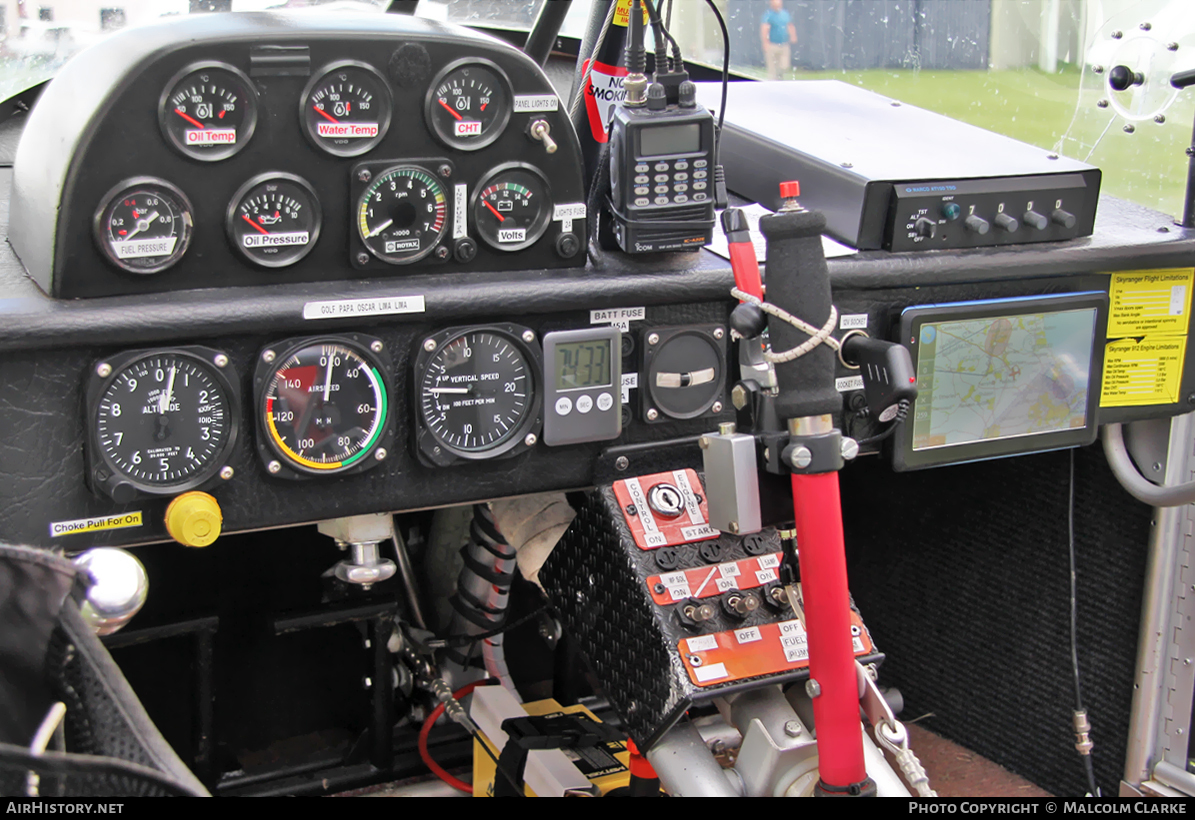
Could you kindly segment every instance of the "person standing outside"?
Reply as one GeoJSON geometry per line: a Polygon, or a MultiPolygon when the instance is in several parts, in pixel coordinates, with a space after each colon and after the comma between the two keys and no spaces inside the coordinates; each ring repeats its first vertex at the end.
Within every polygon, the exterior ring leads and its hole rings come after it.
{"type": "Polygon", "coordinates": [[[797,43],[796,27],[792,24],[790,13],[783,8],[783,0],[770,0],[770,8],[763,14],[760,34],[764,53],[768,79],[773,80],[780,80],[791,66],[791,46],[797,43]]]}

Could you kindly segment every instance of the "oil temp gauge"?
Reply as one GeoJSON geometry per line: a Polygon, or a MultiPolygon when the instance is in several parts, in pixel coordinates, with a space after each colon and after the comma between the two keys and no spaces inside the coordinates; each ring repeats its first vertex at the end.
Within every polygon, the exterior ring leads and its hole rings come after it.
{"type": "Polygon", "coordinates": [[[386,81],[375,69],[364,63],[346,61],[331,65],[309,83],[301,96],[300,114],[308,140],[317,148],[332,155],[342,157],[357,156],[368,152],[384,138],[390,124],[392,108],[391,96],[386,81]]]}
{"type": "Polygon", "coordinates": [[[501,251],[518,251],[531,246],[543,235],[549,223],[551,214],[551,198],[548,183],[542,174],[532,166],[521,163],[510,163],[496,168],[484,179],[474,196],[472,218],[480,238],[490,246],[501,251]]]}
{"type": "Polygon", "coordinates": [[[96,244],[107,259],[120,269],[137,274],[153,274],[169,268],[182,258],[190,244],[193,225],[193,208],[185,194],[176,186],[162,179],[151,177],[137,177],[120,183],[107,193],[95,215],[93,229],[96,244]]]}
{"type": "Polygon", "coordinates": [[[159,104],[159,122],[163,135],[181,154],[200,161],[218,161],[232,156],[243,149],[253,135],[257,119],[257,94],[249,78],[233,65],[217,62],[192,64],[172,78],[163,91],[159,104]]]}
{"type": "Polygon", "coordinates": [[[320,234],[321,212],[318,198],[312,186],[304,179],[295,175],[281,172],[269,172],[250,179],[234,194],[226,215],[226,230],[233,247],[250,262],[264,267],[277,268],[292,265],[307,255],[313,248],[320,234]]]}

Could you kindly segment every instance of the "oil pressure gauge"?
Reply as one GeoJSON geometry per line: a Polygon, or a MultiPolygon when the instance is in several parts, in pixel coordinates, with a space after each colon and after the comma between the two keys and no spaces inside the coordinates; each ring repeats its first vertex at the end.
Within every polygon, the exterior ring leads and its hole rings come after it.
{"type": "Polygon", "coordinates": [[[278,172],[269,172],[250,179],[234,194],[226,215],[226,230],[233,247],[248,260],[263,267],[278,268],[294,264],[310,252],[318,239],[321,225],[321,211],[318,198],[310,183],[296,175],[278,172]]]}
{"type": "Polygon", "coordinates": [[[172,78],[166,86],[159,101],[159,123],[163,134],[173,147],[186,156],[201,161],[218,161],[232,156],[244,148],[254,133],[257,119],[257,94],[249,78],[234,66],[219,62],[205,62],[191,65],[172,78]]]}
{"type": "Polygon", "coordinates": [[[478,150],[491,144],[501,135],[511,117],[512,95],[510,82],[502,71],[494,64],[485,60],[470,58],[450,64],[436,78],[429,89],[425,104],[425,116],[429,126],[438,139],[447,146],[466,151],[478,150]]]}
{"type": "Polygon", "coordinates": [[[262,354],[255,378],[259,450],[269,473],[286,479],[360,471],[381,463],[389,455],[385,446],[392,437],[391,392],[388,374],[390,364],[380,340],[354,334],[289,340],[270,346],[262,354]]]}

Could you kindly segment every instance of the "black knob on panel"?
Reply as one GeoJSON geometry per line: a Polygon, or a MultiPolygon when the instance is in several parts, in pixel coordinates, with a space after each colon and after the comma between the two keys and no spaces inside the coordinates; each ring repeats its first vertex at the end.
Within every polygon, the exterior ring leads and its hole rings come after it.
{"type": "Polygon", "coordinates": [[[1039,231],[1044,230],[1048,224],[1048,219],[1042,214],[1032,211],[1027,211],[1022,217],[1022,221],[1028,225],[1039,231]]]}
{"type": "Polygon", "coordinates": [[[1118,91],[1123,91],[1128,89],[1132,85],[1141,85],[1144,81],[1144,75],[1139,72],[1135,72],[1126,66],[1122,65],[1118,65],[1109,70],[1108,81],[1110,87],[1118,91]]]}
{"type": "Polygon", "coordinates": [[[1051,220],[1055,223],[1067,229],[1073,228],[1077,221],[1074,215],[1062,209],[1055,209],[1051,215],[1051,220]]]}
{"type": "Polygon", "coordinates": [[[766,327],[767,320],[762,310],[756,305],[749,303],[740,303],[732,312],[730,318],[730,325],[742,338],[754,338],[760,335],[766,327]]]}
{"type": "Polygon", "coordinates": [[[999,213],[995,218],[996,225],[1003,230],[1009,233],[1015,233],[1020,227],[1018,220],[1005,213],[999,213]]]}
{"type": "Polygon", "coordinates": [[[965,219],[964,223],[967,229],[979,235],[984,235],[988,233],[990,229],[990,225],[987,221],[976,215],[970,215],[965,219]]]}
{"type": "Polygon", "coordinates": [[[932,238],[935,236],[937,224],[932,220],[925,217],[921,217],[916,220],[914,227],[915,232],[918,237],[927,238],[932,238]]]}

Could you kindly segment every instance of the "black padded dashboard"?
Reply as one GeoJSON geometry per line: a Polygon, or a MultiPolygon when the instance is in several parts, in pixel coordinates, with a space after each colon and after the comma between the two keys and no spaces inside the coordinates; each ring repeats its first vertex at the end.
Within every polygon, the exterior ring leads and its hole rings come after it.
{"type": "MultiPolygon", "coordinates": [[[[526,326],[540,339],[549,331],[593,327],[593,312],[642,307],[642,318],[630,321],[631,350],[623,361],[624,373],[638,371],[648,330],[684,326],[725,326],[733,303],[728,294],[733,279],[727,262],[705,251],[634,258],[602,253],[576,268],[547,261],[527,251],[502,256],[510,269],[452,267],[451,263],[357,271],[338,250],[334,267],[313,270],[313,279],[292,276],[299,266],[278,272],[227,264],[210,268],[222,281],[190,281],[190,288],[70,299],[47,296],[25,259],[4,242],[0,251],[0,539],[77,550],[93,544],[144,544],[167,540],[162,518],[169,498],[140,498],[123,505],[89,490],[86,481],[84,388],[97,362],[134,350],[201,344],[228,354],[241,402],[240,434],[227,462],[234,475],[209,490],[220,502],[227,532],[287,526],[358,513],[411,510],[535,492],[585,487],[616,474],[617,455],[628,457],[627,474],[701,461],[691,438],[735,417],[729,406],[695,419],[647,423],[637,390],[631,390],[626,424],[618,439],[556,447],[539,443],[516,457],[436,468],[421,462],[414,452],[413,361],[423,340],[444,328],[508,322],[526,326]],[[394,397],[392,458],[368,472],[291,482],[268,474],[256,449],[251,377],[264,349],[281,338],[353,332],[381,340],[391,360],[394,397]],[[417,298],[423,310],[402,314],[312,318],[305,309],[314,302],[417,298]],[[65,535],[52,533],[51,523],[141,512],[140,526],[65,535]],[[681,440],[658,455],[652,447],[681,440]]],[[[829,260],[835,303],[843,314],[866,314],[871,335],[887,336],[901,307],[917,304],[1107,288],[1109,272],[1191,266],[1195,259],[1195,231],[1180,229],[1164,214],[1104,196],[1093,237],[1069,242],[975,251],[896,254],[870,252],[829,260]]],[[[1100,423],[1175,415],[1195,407],[1195,363],[1187,356],[1179,404],[1100,410],[1100,423]]],[[[0,193],[21,180],[51,173],[21,153],[14,171],[0,170],[0,193]]],[[[97,255],[70,268],[81,278],[121,276],[97,255]]],[[[242,155],[223,162],[203,164],[196,173],[218,180],[242,155]]],[[[7,219],[12,199],[0,194],[0,232],[20,244],[7,219]]],[[[197,165],[161,146],[163,162],[176,169],[197,165]]],[[[229,253],[223,232],[216,232],[211,253],[229,253]]],[[[86,214],[96,205],[67,203],[62,212],[86,214]]],[[[315,153],[296,131],[292,149],[315,153]]],[[[544,153],[542,146],[517,133],[528,151],[544,153]]],[[[484,49],[498,48],[487,38],[468,34],[484,49]]],[[[352,24],[388,27],[404,24],[371,20],[352,24]]],[[[333,161],[338,174],[359,160],[333,161]]],[[[9,123],[36,123],[35,113],[9,123]]],[[[162,143],[153,116],[151,138],[162,143]]],[[[235,23],[237,15],[211,15],[235,23]]]]}

